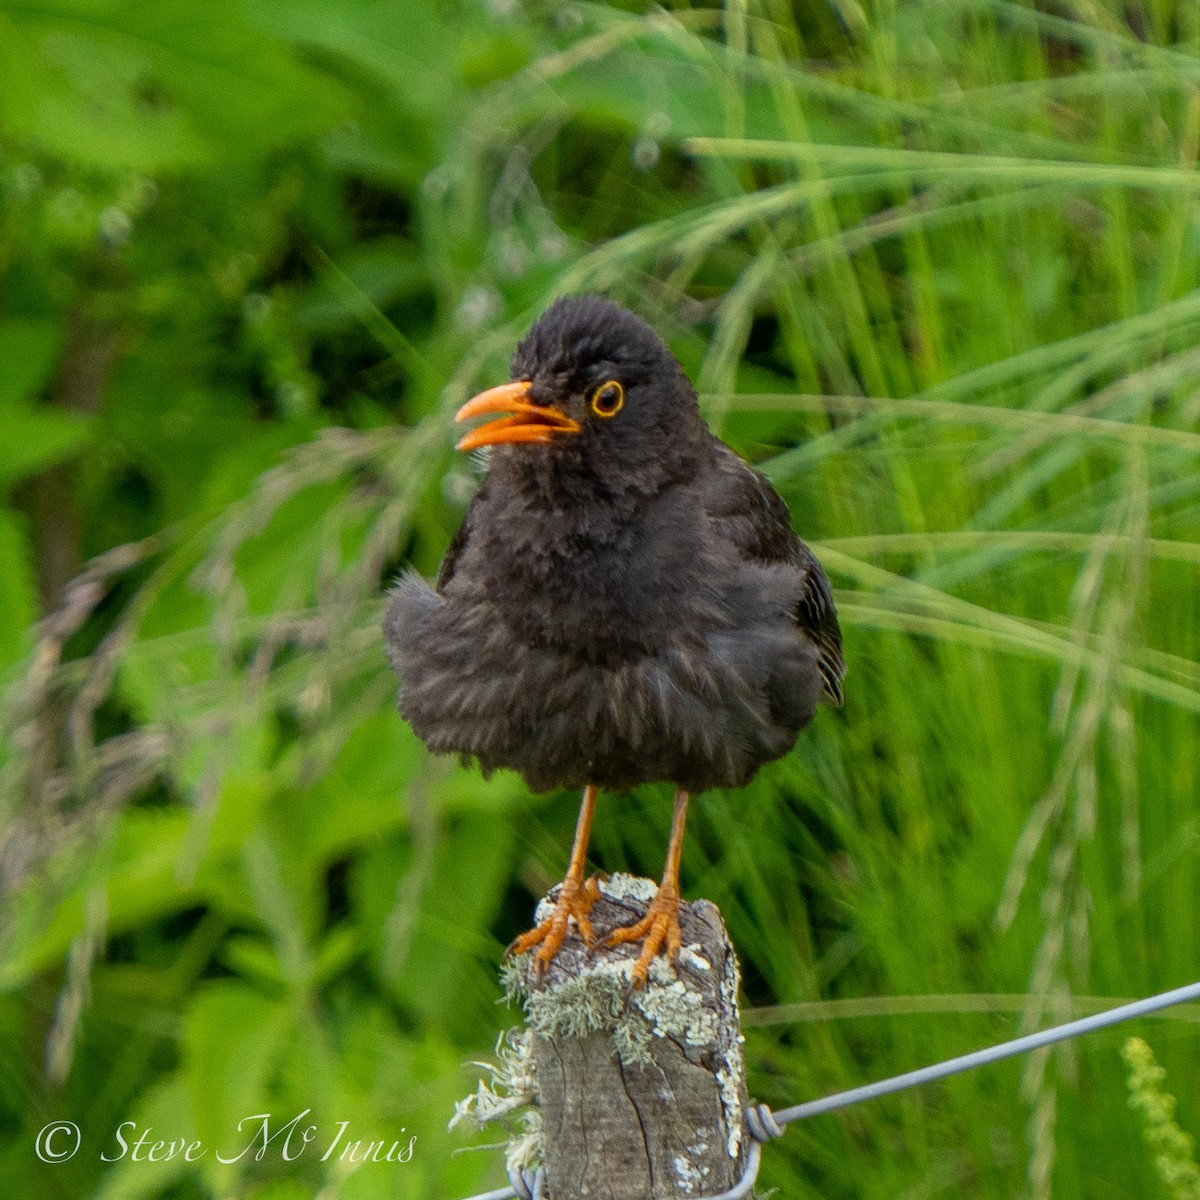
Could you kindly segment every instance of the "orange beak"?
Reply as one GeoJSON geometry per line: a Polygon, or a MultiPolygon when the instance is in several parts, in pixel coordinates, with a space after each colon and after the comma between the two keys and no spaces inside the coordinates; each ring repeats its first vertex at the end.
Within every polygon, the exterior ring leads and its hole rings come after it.
{"type": "Polygon", "coordinates": [[[559,435],[579,433],[581,425],[555,408],[534,404],[529,399],[530,382],[522,381],[508,383],[486,390],[466,403],[455,415],[455,421],[460,422],[480,416],[499,413],[510,414],[491,421],[466,434],[457,444],[457,449],[464,451],[502,443],[548,443],[559,435]]]}

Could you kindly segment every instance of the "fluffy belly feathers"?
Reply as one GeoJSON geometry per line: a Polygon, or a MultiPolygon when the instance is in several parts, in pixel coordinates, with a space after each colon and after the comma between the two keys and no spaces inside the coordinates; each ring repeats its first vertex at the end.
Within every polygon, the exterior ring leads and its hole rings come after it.
{"type": "Polygon", "coordinates": [[[744,785],[763,763],[785,754],[814,712],[820,687],[814,646],[798,632],[782,605],[767,598],[716,627],[615,663],[601,666],[565,648],[530,645],[514,639],[500,612],[483,598],[442,598],[417,576],[409,574],[394,589],[384,623],[392,664],[401,676],[400,711],[431,749],[474,757],[487,772],[504,766],[521,772],[533,790],[590,785],[622,789],[648,782],[667,781],[691,791],[744,785]]]}

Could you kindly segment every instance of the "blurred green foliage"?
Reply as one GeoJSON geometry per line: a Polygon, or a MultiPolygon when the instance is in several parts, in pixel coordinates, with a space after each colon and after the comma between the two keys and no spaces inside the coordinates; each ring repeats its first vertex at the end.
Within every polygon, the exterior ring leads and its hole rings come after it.
{"type": "MultiPolygon", "coordinates": [[[[700,797],[685,855],[684,888],[720,904],[744,962],[751,1086],[776,1105],[912,1067],[1102,1003],[1197,978],[1200,559],[1200,10],[1188,0],[1043,4],[1000,0],[732,0],[723,7],[412,0],[37,0],[0,3],[0,671],[7,682],[0,784],[0,1174],[12,1196],[242,1198],[458,1197],[500,1182],[498,1153],[465,1154],[444,1125],[511,1012],[498,1005],[497,960],[563,866],[576,806],[429,756],[397,717],[377,626],[387,583],[405,561],[432,573],[478,476],[453,450],[448,415],[475,387],[501,381],[512,344],[554,293],[603,290],[651,317],[698,382],[713,428],[771,474],[834,578],[848,646],[847,700],[744,792],[700,797]],[[322,1134],[416,1142],[411,1162],[357,1166],[315,1155],[104,1163],[122,1121],[234,1154],[239,1119],[269,1111],[279,1126],[306,1110],[322,1134]],[[41,1163],[34,1138],[53,1119],[78,1122],[84,1149],[67,1162],[41,1163]]],[[[1125,1091],[1116,1032],[798,1127],[766,1152],[762,1181],[789,1196],[1166,1197],[1125,1091]]],[[[671,806],[649,789],[602,802],[592,848],[605,868],[658,872],[671,806]]],[[[1197,1128],[1196,1032],[1178,1023],[1154,1033],[1182,1128],[1197,1128]]]]}

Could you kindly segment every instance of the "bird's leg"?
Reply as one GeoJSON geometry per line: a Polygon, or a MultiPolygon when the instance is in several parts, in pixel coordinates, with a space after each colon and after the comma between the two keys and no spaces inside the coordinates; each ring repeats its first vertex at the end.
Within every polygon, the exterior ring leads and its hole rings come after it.
{"type": "Polygon", "coordinates": [[[689,794],[680,788],[676,793],[668,851],[662,881],[644,917],[633,925],[619,928],[610,935],[607,942],[610,946],[630,942],[643,941],[641,953],[634,966],[632,980],[635,987],[646,984],[650,964],[665,942],[668,957],[674,962],[681,948],[679,917],[680,896],[678,880],[689,794]]]}
{"type": "Polygon", "coordinates": [[[574,918],[580,936],[589,947],[594,943],[594,934],[589,918],[590,909],[600,892],[595,878],[583,880],[591,824],[598,788],[589,784],[584,791],[568,868],[552,911],[549,916],[534,928],[517,938],[509,947],[505,954],[521,954],[536,946],[535,966],[543,971],[557,953],[566,934],[570,920],[574,918]]]}

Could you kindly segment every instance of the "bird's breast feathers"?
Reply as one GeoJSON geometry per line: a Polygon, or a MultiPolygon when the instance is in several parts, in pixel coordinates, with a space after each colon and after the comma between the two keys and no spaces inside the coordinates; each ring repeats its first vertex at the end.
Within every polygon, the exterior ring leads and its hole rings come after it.
{"type": "Polygon", "coordinates": [[[407,577],[394,592],[387,617],[388,644],[402,680],[401,710],[432,748],[475,755],[485,767],[510,766],[523,772],[535,788],[596,783],[614,787],[661,779],[699,789],[743,784],[763,762],[785,753],[815,710],[821,680],[815,647],[798,631],[792,615],[803,589],[803,574],[795,564],[750,562],[722,538],[696,536],[697,511],[663,504],[624,539],[603,528],[599,539],[545,524],[542,538],[510,540],[505,557],[478,548],[481,570],[470,546],[441,597],[416,577],[407,577]]]}

